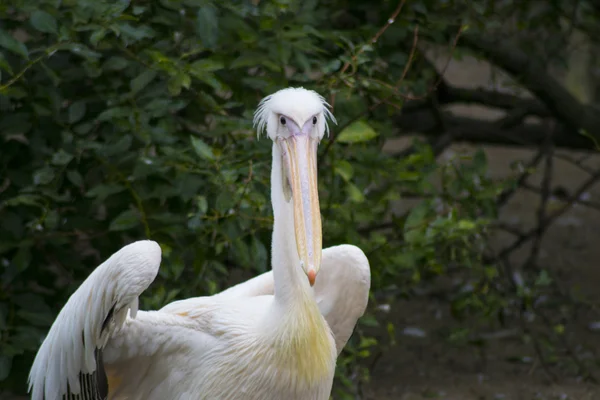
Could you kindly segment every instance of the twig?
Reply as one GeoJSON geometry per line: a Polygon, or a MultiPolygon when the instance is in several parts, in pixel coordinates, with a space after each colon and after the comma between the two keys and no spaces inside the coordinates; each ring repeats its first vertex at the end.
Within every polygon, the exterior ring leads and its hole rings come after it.
{"type": "Polygon", "coordinates": [[[66,43],[60,43],[52,46],[46,49],[43,54],[31,61],[20,71],[12,78],[8,82],[3,85],[0,85],[0,92],[4,91],[15,83],[32,67],[53,53],[61,46],[66,43]]]}
{"type": "Polygon", "coordinates": [[[522,325],[524,330],[524,333],[529,334],[532,340],[533,346],[536,353],[544,371],[553,382],[557,382],[557,376],[553,373],[548,364],[546,360],[540,347],[539,342],[535,334],[530,331],[525,325],[525,320],[522,314],[519,319],[520,319],[522,325]]]}
{"type": "MultiPolygon", "coordinates": [[[[409,56],[402,73],[401,76],[395,85],[396,91],[402,83],[403,83],[412,64],[417,47],[418,41],[418,31],[419,27],[417,24],[414,29],[413,36],[413,40],[409,54],[409,56]]],[[[392,96],[388,96],[389,99],[392,96]]]]}
{"type": "MultiPolygon", "coordinates": [[[[523,308],[519,307],[519,316],[518,320],[520,324],[522,332],[530,336],[532,340],[534,350],[544,371],[553,382],[557,381],[557,377],[552,371],[545,358],[536,335],[527,326],[523,308]]],[[[514,270],[510,262],[507,258],[505,258],[500,260],[504,270],[507,279],[514,290],[518,290],[519,286],[514,278],[514,270]]]]}
{"type": "MultiPolygon", "coordinates": [[[[378,99],[365,111],[352,118],[336,130],[341,132],[347,127],[371,112],[394,96],[394,92],[383,99],[378,99]]],[[[408,70],[411,66],[418,40],[418,24],[413,31],[413,44],[406,64],[400,79],[396,84],[395,89],[402,84],[403,80],[406,75],[408,70]]],[[[329,151],[331,147],[337,139],[338,134],[334,134],[326,145],[324,150],[321,154],[320,159],[323,159],[329,151]]],[[[333,101],[331,104],[333,110],[333,101]]],[[[334,96],[331,100],[334,101],[334,96]]]]}
{"type": "Polygon", "coordinates": [[[570,163],[583,171],[589,173],[587,174],[592,174],[594,173],[593,169],[590,168],[583,164],[583,160],[576,160],[570,157],[565,154],[555,153],[554,156],[555,157],[570,163]]]}
{"type": "MultiPolygon", "coordinates": [[[[596,183],[600,178],[600,170],[598,170],[580,186],[576,193],[567,200],[567,203],[553,213],[546,217],[540,224],[543,230],[547,229],[554,221],[568,211],[581,195],[596,183]]],[[[535,237],[540,228],[536,227],[526,232],[524,236],[518,239],[510,245],[506,247],[500,252],[496,258],[496,260],[503,259],[515,250],[516,250],[535,237]]]]}
{"type": "MultiPolygon", "coordinates": [[[[414,96],[400,93],[399,89],[405,78],[413,62],[417,47],[419,35],[418,35],[419,25],[414,27],[413,36],[413,41],[407,62],[404,68],[401,76],[392,89],[392,93],[382,99],[379,99],[364,112],[356,116],[336,130],[340,132],[348,126],[374,110],[382,104],[386,104],[391,98],[397,95],[408,100],[422,100],[429,96],[442,83],[445,72],[448,67],[459,40],[464,28],[463,26],[460,27],[454,39],[451,49],[451,53],[441,73],[438,74],[438,78],[434,84],[430,85],[426,93],[420,96],[414,96]]],[[[335,141],[338,135],[333,135],[327,144],[319,159],[322,160],[326,155],[335,141]]],[[[335,104],[335,94],[333,92],[330,103],[332,110],[335,104]]],[[[396,11],[400,12],[405,1],[403,0],[399,5],[396,11]]],[[[348,61],[342,70],[342,74],[347,69],[348,61]]],[[[387,27],[378,32],[379,36],[384,32],[387,27]]],[[[387,22],[393,20],[397,14],[387,22]]],[[[442,144],[443,140],[437,142],[442,144]]],[[[453,137],[449,136],[452,141],[453,137]]],[[[448,140],[448,137],[443,138],[448,140]]]]}
{"type": "MultiPolygon", "coordinates": [[[[407,0],[401,0],[398,5],[394,11],[387,20],[385,25],[381,27],[379,31],[370,39],[370,43],[374,44],[383,34],[395,21],[395,20],[400,13],[403,7],[407,0]]],[[[364,52],[365,48],[366,47],[362,46],[357,53],[353,56],[351,60],[346,62],[339,74],[344,74],[351,64],[357,60],[358,56],[364,52]]],[[[331,104],[333,108],[334,97],[331,104]]]]}
{"type": "MultiPolygon", "coordinates": [[[[577,199],[573,204],[581,205],[592,209],[600,212],[600,203],[590,201],[581,199],[577,199]]],[[[532,192],[540,194],[542,192],[541,188],[536,187],[527,183],[523,183],[521,187],[532,192]]],[[[552,194],[560,201],[564,201],[564,196],[557,196],[556,194],[552,194]]]]}
{"type": "Polygon", "coordinates": [[[524,236],[524,233],[517,228],[502,222],[495,222],[488,225],[491,228],[499,229],[509,233],[518,237],[520,237],[524,236]]]}
{"type": "Polygon", "coordinates": [[[504,206],[516,192],[516,191],[525,181],[531,174],[530,170],[535,167],[540,163],[543,158],[544,154],[543,149],[540,149],[528,164],[517,180],[515,187],[509,188],[504,190],[499,196],[497,202],[497,207],[500,208],[504,206]]]}
{"type": "Polygon", "coordinates": [[[428,89],[424,94],[420,96],[416,96],[405,94],[399,94],[402,98],[409,100],[422,100],[428,97],[431,93],[435,91],[442,82],[446,71],[453,57],[454,52],[457,46],[459,38],[460,38],[465,27],[461,25],[454,39],[451,47],[450,52],[445,65],[441,72],[436,74],[438,77],[434,84],[430,85],[428,89]]]}
{"type": "Polygon", "coordinates": [[[242,192],[241,192],[238,200],[234,208],[236,214],[239,210],[240,205],[241,207],[241,203],[246,193],[253,176],[253,171],[252,160],[249,160],[249,170],[247,178],[244,181],[244,186],[242,192]]]}
{"type": "MultiPolygon", "coordinates": [[[[580,372],[584,377],[584,379],[588,380],[594,383],[598,383],[597,378],[586,367],[580,359],[569,342],[564,334],[557,334],[561,343],[566,350],[568,354],[573,360],[577,366],[580,372]]],[[[536,310],[538,315],[540,316],[550,330],[553,332],[554,324],[546,314],[540,310],[536,310]]]]}
{"type": "Polygon", "coordinates": [[[537,230],[530,254],[529,258],[524,262],[524,267],[534,265],[539,253],[541,244],[545,231],[545,227],[543,222],[546,218],[547,205],[551,194],[551,189],[553,166],[553,143],[552,134],[555,129],[548,129],[547,136],[543,144],[541,149],[546,155],[546,159],[543,178],[542,178],[540,203],[537,213],[537,230]]]}

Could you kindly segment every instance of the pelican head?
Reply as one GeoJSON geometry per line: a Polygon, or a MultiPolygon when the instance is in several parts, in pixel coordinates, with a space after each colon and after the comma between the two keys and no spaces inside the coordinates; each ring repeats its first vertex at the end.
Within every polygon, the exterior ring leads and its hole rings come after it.
{"type": "Polygon", "coordinates": [[[286,202],[293,201],[295,240],[300,264],[312,287],[321,266],[322,237],[321,220],[317,181],[317,147],[324,134],[328,132],[328,120],[335,121],[324,98],[315,92],[301,88],[288,88],[279,91],[262,100],[254,115],[254,122],[259,134],[266,129],[267,135],[279,147],[281,154],[283,194],[286,202]]]}

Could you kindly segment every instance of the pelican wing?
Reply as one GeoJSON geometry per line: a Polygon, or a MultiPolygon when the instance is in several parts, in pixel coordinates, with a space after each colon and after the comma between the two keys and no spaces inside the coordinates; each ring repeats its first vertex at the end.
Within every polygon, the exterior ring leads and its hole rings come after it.
{"type": "Polygon", "coordinates": [[[152,241],[139,241],[124,247],[95,269],[70,298],[57,317],[36,356],[29,375],[29,388],[32,393],[32,400],[53,400],[66,399],[93,400],[106,399],[108,395],[108,384],[105,372],[102,352],[115,331],[122,327],[129,313],[135,319],[138,307],[138,296],[155,280],[161,261],[161,250],[158,244],[152,241]]]}
{"type": "Polygon", "coordinates": [[[368,260],[364,253],[358,247],[346,244],[328,248],[323,251],[322,265],[314,287],[316,299],[320,310],[327,322],[334,335],[338,356],[352,334],[358,320],[365,312],[368,302],[370,286],[370,268],[368,260]]]}
{"type": "MultiPolygon", "coordinates": [[[[316,299],[320,310],[327,322],[335,337],[337,351],[339,355],[350,337],[359,318],[364,314],[368,301],[370,286],[370,268],[368,260],[364,253],[358,247],[351,245],[341,245],[332,247],[323,250],[321,268],[314,287],[316,299]]],[[[230,299],[273,294],[273,272],[269,271],[230,288],[214,296],[230,299]]]]}

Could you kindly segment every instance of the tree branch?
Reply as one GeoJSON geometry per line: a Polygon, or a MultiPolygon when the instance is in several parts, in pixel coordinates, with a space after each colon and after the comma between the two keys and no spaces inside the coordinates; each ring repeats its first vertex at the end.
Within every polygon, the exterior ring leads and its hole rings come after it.
{"type": "Polygon", "coordinates": [[[495,260],[503,259],[514,251],[518,249],[531,240],[534,239],[540,230],[544,230],[571,208],[573,204],[577,202],[581,195],[600,180],[600,169],[595,174],[588,178],[568,200],[566,203],[553,213],[547,216],[541,221],[537,227],[533,228],[520,237],[514,242],[499,252],[495,260]]]}
{"type": "Polygon", "coordinates": [[[596,137],[600,137],[599,129],[600,125],[600,115],[589,107],[580,103],[568,90],[547,73],[544,65],[536,65],[535,60],[519,49],[499,41],[481,37],[473,34],[465,34],[461,43],[465,46],[482,54],[491,62],[511,74],[517,81],[531,92],[545,105],[552,115],[556,115],[559,120],[570,128],[571,134],[583,129],[596,137]]]}
{"type": "MultiPolygon", "coordinates": [[[[447,112],[443,114],[446,127],[446,131],[441,131],[433,111],[429,109],[419,109],[413,108],[410,112],[406,112],[394,118],[395,125],[405,134],[423,134],[431,138],[439,137],[452,130],[453,140],[470,142],[480,144],[519,146],[540,146],[545,139],[547,127],[542,124],[521,124],[510,127],[505,126],[505,118],[495,121],[480,120],[473,118],[457,116],[447,112]]],[[[569,128],[557,126],[553,134],[553,140],[556,147],[583,150],[595,150],[594,143],[583,135],[574,134],[569,128]]]]}

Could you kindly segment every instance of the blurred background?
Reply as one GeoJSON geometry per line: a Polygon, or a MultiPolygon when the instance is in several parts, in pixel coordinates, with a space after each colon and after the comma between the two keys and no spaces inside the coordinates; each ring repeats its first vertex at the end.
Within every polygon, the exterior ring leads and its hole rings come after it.
{"type": "Polygon", "coordinates": [[[209,295],[270,268],[271,208],[269,198],[270,140],[258,138],[251,124],[253,111],[262,97],[287,86],[302,86],[318,91],[329,101],[338,123],[320,145],[319,177],[324,247],[352,242],[366,251],[372,270],[371,304],[339,360],[333,399],[600,399],[600,314],[600,244],[600,158],[598,154],[600,135],[600,6],[594,1],[443,0],[363,1],[62,0],[17,0],[0,4],[0,393],[3,398],[24,398],[30,364],[49,327],[66,300],[95,267],[123,245],[146,237],[160,242],[164,255],[159,277],[141,298],[142,308],[155,309],[177,298],[209,295]]]}

